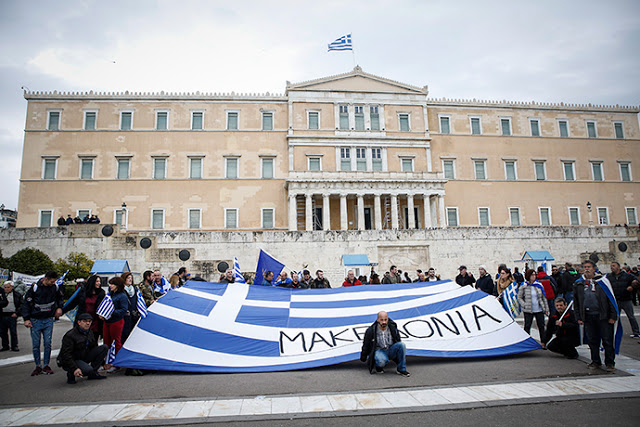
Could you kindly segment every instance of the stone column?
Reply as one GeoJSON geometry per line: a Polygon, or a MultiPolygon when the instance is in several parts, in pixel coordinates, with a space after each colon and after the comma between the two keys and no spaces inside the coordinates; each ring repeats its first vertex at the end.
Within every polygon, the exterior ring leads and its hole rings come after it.
{"type": "Polygon", "coordinates": [[[345,194],[341,194],[340,197],[340,218],[341,230],[348,230],[347,204],[347,197],[345,194]]]}
{"type": "Polygon", "coordinates": [[[296,194],[289,194],[289,230],[292,231],[296,231],[297,229],[297,203],[296,194]]]}
{"type": "Polygon", "coordinates": [[[363,230],[365,229],[364,220],[364,202],[363,195],[359,194],[357,196],[357,229],[359,230],[363,230]]]}
{"type": "Polygon", "coordinates": [[[397,195],[393,194],[389,197],[391,197],[391,228],[393,229],[397,229],[399,228],[398,217],[398,202],[397,195]]]}
{"type": "Polygon", "coordinates": [[[323,230],[330,230],[331,228],[330,217],[330,195],[328,194],[323,194],[323,230]]]}
{"type": "Polygon", "coordinates": [[[444,199],[444,195],[438,195],[438,203],[439,219],[438,217],[440,227],[442,228],[446,228],[446,221],[445,210],[444,199]]]}
{"type": "Polygon", "coordinates": [[[431,215],[430,196],[425,194],[423,197],[424,222],[424,228],[431,228],[432,226],[431,215]]]}
{"type": "Polygon", "coordinates": [[[431,214],[431,222],[433,227],[437,227],[438,225],[437,212],[436,197],[434,196],[430,196],[429,198],[429,202],[431,209],[430,208],[431,214]]]}
{"type": "Polygon", "coordinates": [[[374,205],[375,225],[375,229],[377,230],[381,230],[382,228],[382,220],[381,201],[381,197],[379,194],[375,194],[377,195],[374,195],[374,205]]]}
{"type": "Polygon", "coordinates": [[[307,194],[306,196],[305,205],[306,227],[306,231],[312,231],[313,229],[313,220],[312,203],[312,199],[313,195],[311,194],[307,194]]]}
{"type": "Polygon", "coordinates": [[[415,227],[415,222],[414,201],[414,195],[412,194],[408,194],[407,199],[408,221],[408,229],[414,229],[415,227]]]}

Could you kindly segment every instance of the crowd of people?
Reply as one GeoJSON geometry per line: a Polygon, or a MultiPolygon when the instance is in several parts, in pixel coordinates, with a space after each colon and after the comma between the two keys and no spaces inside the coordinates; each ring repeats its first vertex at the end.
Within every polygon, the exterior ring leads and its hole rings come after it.
{"type": "Polygon", "coordinates": [[[58,218],[57,223],[58,226],[66,226],[74,224],[85,224],[89,223],[94,224],[99,224],[101,219],[96,215],[86,215],[83,219],[78,215],[72,217],[69,213],[66,218],[62,215],[58,218]]]}

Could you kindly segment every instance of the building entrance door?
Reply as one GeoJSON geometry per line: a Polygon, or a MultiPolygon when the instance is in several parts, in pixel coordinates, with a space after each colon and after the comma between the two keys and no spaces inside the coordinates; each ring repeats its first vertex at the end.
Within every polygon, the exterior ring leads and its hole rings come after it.
{"type": "Polygon", "coordinates": [[[372,221],[371,208],[369,207],[365,207],[364,210],[364,227],[367,231],[368,230],[372,229],[372,221]]]}

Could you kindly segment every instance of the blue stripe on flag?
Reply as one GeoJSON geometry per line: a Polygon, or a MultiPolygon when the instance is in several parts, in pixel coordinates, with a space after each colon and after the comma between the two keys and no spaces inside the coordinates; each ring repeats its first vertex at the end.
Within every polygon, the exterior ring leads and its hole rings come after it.
{"type": "Polygon", "coordinates": [[[223,283],[213,283],[197,281],[190,280],[185,283],[183,287],[214,295],[223,296],[229,284],[223,283]]]}
{"type": "Polygon", "coordinates": [[[146,317],[148,312],[146,304],[143,298],[139,289],[136,289],[137,297],[136,305],[141,318],[145,318],[146,317]]]}
{"type": "Polygon", "coordinates": [[[275,287],[275,288],[270,287],[266,287],[250,286],[247,295],[246,300],[269,301],[287,302],[291,300],[291,289],[275,287]]]}
{"type": "Polygon", "coordinates": [[[110,318],[114,311],[114,307],[111,296],[108,292],[100,304],[97,310],[97,314],[107,319],[110,318]]]}
{"type": "Polygon", "coordinates": [[[163,298],[158,299],[156,303],[176,308],[196,314],[208,316],[215,305],[216,301],[203,298],[180,292],[172,292],[167,294],[163,298]]]}
{"type": "MultiPolygon", "coordinates": [[[[267,357],[280,355],[279,343],[275,341],[258,340],[211,330],[173,320],[150,312],[147,317],[138,324],[138,328],[171,341],[206,350],[229,354],[267,357]]],[[[166,365],[163,369],[167,369],[166,365]]]]}
{"type": "Polygon", "coordinates": [[[275,327],[287,327],[289,320],[289,310],[285,308],[271,308],[248,306],[242,306],[236,319],[236,322],[254,325],[270,326],[275,327]]]}

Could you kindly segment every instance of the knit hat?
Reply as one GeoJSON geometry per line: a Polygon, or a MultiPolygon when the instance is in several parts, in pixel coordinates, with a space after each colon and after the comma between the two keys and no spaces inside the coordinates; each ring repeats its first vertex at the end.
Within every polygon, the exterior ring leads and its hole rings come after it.
{"type": "Polygon", "coordinates": [[[86,313],[81,313],[81,314],[77,316],[76,321],[85,320],[93,320],[92,316],[90,314],[86,313]]]}

